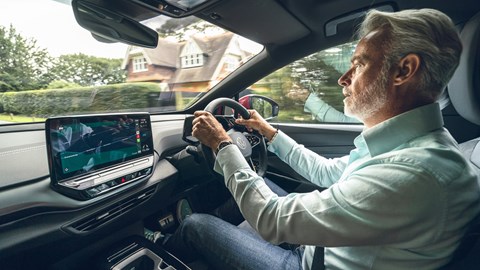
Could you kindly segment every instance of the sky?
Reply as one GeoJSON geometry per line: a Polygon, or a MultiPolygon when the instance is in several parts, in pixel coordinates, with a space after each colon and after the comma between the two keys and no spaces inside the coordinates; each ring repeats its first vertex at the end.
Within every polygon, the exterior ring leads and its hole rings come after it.
{"type": "MultiPolygon", "coordinates": [[[[127,48],[127,44],[117,43],[103,43],[95,40],[88,31],[79,26],[75,19],[71,6],[63,3],[68,3],[72,0],[0,0],[0,25],[8,28],[11,23],[21,35],[26,38],[32,38],[36,40],[39,47],[47,49],[51,55],[57,57],[64,54],[82,53],[99,57],[114,58],[124,58],[127,48]],[[49,32],[44,30],[49,28],[49,32]]],[[[241,39],[241,46],[245,49],[254,52],[259,50],[260,45],[241,39]]],[[[160,26],[165,20],[157,19],[144,22],[153,29],[160,26]]]]}
{"type": "MultiPolygon", "coordinates": [[[[98,42],[91,36],[89,32],[78,25],[74,17],[73,12],[70,6],[53,0],[0,0],[0,25],[8,28],[11,23],[20,34],[26,38],[33,38],[37,40],[37,45],[42,48],[46,48],[52,56],[58,56],[64,54],[82,53],[99,57],[116,58],[124,58],[127,49],[127,45],[119,43],[114,43],[110,44],[98,42]],[[22,10],[23,15],[19,16],[19,10],[22,10]],[[45,29],[50,29],[50,31],[45,31],[45,29]]],[[[60,0],[58,1],[68,2],[68,0],[60,0]]]]}

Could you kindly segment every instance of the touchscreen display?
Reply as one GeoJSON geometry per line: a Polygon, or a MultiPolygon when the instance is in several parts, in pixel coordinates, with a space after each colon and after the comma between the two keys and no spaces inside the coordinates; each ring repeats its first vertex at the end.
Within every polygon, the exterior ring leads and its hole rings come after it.
{"type": "Polygon", "coordinates": [[[96,170],[141,157],[153,154],[153,145],[150,118],[149,114],[124,114],[120,115],[101,115],[74,117],[53,118],[47,119],[46,124],[48,154],[52,180],[57,181],[90,173],[96,170]]]}

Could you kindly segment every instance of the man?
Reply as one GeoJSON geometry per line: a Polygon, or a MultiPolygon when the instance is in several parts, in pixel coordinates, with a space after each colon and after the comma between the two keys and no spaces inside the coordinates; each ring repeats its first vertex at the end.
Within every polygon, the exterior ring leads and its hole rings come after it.
{"type": "Polygon", "coordinates": [[[429,9],[401,11],[397,13],[369,12],[360,28],[360,40],[351,60],[351,67],[338,81],[343,88],[345,113],[364,122],[365,130],[354,141],[356,147],[349,156],[333,159],[326,159],[310,151],[270,125],[253,110],[249,120],[238,119],[237,123],[259,131],[269,142],[269,149],[311,182],[327,187],[325,191],[279,196],[268,187],[264,180],[252,171],[235,145],[228,145],[231,140],[213,116],[206,112],[196,112],[192,134],[210,148],[218,151],[214,169],[223,175],[226,183],[246,220],[263,238],[207,215],[196,214],[185,220],[179,230],[186,245],[191,249],[200,253],[218,269],[311,269],[315,246],[325,246],[325,265],[327,269],[436,269],[448,263],[469,223],[479,212],[479,190],[473,170],[458,151],[456,143],[443,126],[440,109],[436,101],[455,70],[461,53],[461,44],[452,21],[441,12],[429,9]],[[287,251],[275,245],[284,242],[307,246],[287,251]]]}

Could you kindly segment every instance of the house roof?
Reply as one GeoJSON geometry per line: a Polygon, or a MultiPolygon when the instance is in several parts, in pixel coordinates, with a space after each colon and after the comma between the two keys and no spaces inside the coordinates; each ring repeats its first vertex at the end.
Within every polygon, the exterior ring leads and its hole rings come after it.
{"type": "Polygon", "coordinates": [[[204,63],[202,67],[182,68],[177,70],[175,75],[170,82],[171,83],[197,82],[204,81],[210,81],[218,66],[224,54],[229,42],[232,40],[233,34],[231,33],[224,33],[216,36],[200,37],[192,37],[191,41],[195,42],[204,53],[204,63]]]}
{"type": "Polygon", "coordinates": [[[127,53],[121,68],[126,68],[129,59],[133,56],[143,54],[147,60],[148,64],[153,65],[166,67],[175,69],[175,73],[168,83],[173,84],[177,83],[200,82],[211,81],[219,66],[220,62],[235,34],[227,32],[213,36],[194,36],[185,42],[178,43],[163,39],[159,39],[158,46],[154,49],[143,48],[130,46],[127,53]],[[203,61],[203,65],[198,67],[182,68],[180,61],[180,55],[183,49],[188,42],[195,42],[202,52],[204,57],[203,61]]]}
{"type": "Polygon", "coordinates": [[[179,50],[180,48],[180,44],[163,39],[159,39],[158,44],[156,48],[152,49],[145,48],[144,51],[146,55],[147,59],[149,59],[153,65],[171,67],[177,68],[179,50]]]}
{"type": "Polygon", "coordinates": [[[131,46],[129,46],[127,50],[126,55],[122,64],[122,68],[125,69],[131,56],[144,54],[143,55],[147,60],[148,64],[152,65],[161,66],[172,68],[178,68],[178,55],[180,51],[181,44],[167,40],[163,39],[159,39],[157,47],[153,49],[131,46]]]}

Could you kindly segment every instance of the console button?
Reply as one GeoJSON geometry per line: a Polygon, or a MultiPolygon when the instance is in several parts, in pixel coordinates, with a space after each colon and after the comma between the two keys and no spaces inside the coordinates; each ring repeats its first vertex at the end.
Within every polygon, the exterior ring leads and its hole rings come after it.
{"type": "Polygon", "coordinates": [[[96,187],[99,192],[101,192],[109,188],[109,186],[105,184],[102,184],[96,187]]]}
{"type": "Polygon", "coordinates": [[[113,187],[117,185],[118,184],[114,181],[116,180],[112,180],[107,182],[106,181],[106,185],[110,187],[113,187]]]}
{"type": "Polygon", "coordinates": [[[100,191],[98,189],[94,188],[89,188],[91,189],[87,189],[86,191],[89,196],[93,197],[97,195],[100,191]]]}

